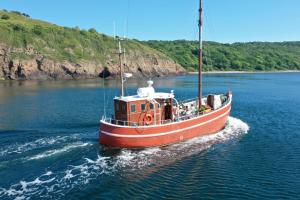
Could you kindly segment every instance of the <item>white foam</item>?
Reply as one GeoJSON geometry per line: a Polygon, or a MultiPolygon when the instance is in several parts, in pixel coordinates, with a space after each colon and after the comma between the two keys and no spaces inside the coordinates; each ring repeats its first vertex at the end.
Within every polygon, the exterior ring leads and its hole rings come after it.
{"type": "Polygon", "coordinates": [[[50,146],[56,144],[57,144],[68,141],[73,140],[78,138],[78,134],[74,134],[74,135],[69,136],[65,136],[47,137],[38,139],[34,141],[21,144],[20,143],[16,143],[11,145],[5,146],[0,149],[0,156],[4,156],[12,154],[20,154],[29,151],[39,148],[50,146]]]}
{"type": "Polygon", "coordinates": [[[46,173],[41,175],[41,176],[36,178],[32,181],[26,181],[22,180],[17,184],[11,185],[9,189],[7,189],[1,188],[0,197],[0,198],[5,196],[14,197],[16,198],[14,199],[24,199],[29,196],[34,195],[40,192],[39,187],[46,184],[49,184],[55,180],[55,177],[48,177],[53,174],[51,173],[53,172],[46,172],[46,173]],[[41,180],[41,179],[45,179],[46,180],[41,180]]]}
{"type": "Polygon", "coordinates": [[[66,170],[66,176],[65,174],[64,179],[71,179],[75,177],[72,173],[72,170],[66,170]]]}
{"type": "Polygon", "coordinates": [[[49,176],[53,174],[53,172],[51,171],[49,171],[44,174],[41,176],[49,176]]]}
{"type": "Polygon", "coordinates": [[[49,150],[37,155],[33,156],[27,159],[30,160],[36,160],[46,158],[57,155],[58,154],[59,154],[70,151],[71,150],[76,148],[83,147],[90,145],[92,144],[90,143],[84,143],[78,142],[71,145],[68,145],[60,149],[49,150]]]}
{"type": "Polygon", "coordinates": [[[141,169],[148,165],[162,165],[170,163],[183,158],[197,153],[209,148],[214,144],[234,138],[246,134],[249,130],[249,126],[245,123],[237,118],[229,117],[228,122],[224,130],[212,135],[201,137],[191,139],[183,142],[170,145],[162,148],[158,147],[144,149],[139,151],[135,150],[123,149],[117,156],[105,157],[98,154],[97,159],[85,158],[85,163],[77,166],[73,166],[72,172],[79,169],[86,179],[92,178],[92,179],[97,177],[97,175],[103,174],[109,174],[117,171],[120,169],[132,170],[141,169]]]}
{"type": "Polygon", "coordinates": [[[154,148],[150,148],[143,151],[144,154],[149,155],[154,154],[159,151],[161,150],[161,149],[157,147],[152,147],[154,148]]]}
{"type": "Polygon", "coordinates": [[[229,117],[227,124],[224,130],[212,135],[204,136],[195,138],[179,143],[174,144],[161,148],[150,148],[140,151],[122,150],[120,155],[117,156],[117,160],[114,167],[117,168],[123,167],[130,166],[130,169],[140,169],[145,166],[154,164],[157,165],[161,165],[168,164],[182,158],[201,152],[206,149],[210,148],[214,144],[228,140],[239,136],[245,134],[249,131],[249,126],[244,122],[236,118],[229,117]]]}
{"type": "Polygon", "coordinates": [[[25,199],[25,196],[19,196],[14,199],[16,200],[21,200],[25,199]]]}

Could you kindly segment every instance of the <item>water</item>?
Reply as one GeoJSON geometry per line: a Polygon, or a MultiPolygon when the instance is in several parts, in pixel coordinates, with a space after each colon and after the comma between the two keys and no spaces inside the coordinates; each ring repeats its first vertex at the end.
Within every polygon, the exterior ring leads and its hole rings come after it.
{"type": "MultiPolygon", "coordinates": [[[[279,73],[277,74],[232,74],[206,75],[204,79],[205,86],[204,93],[223,92],[230,88],[234,93],[233,111],[225,130],[211,136],[193,139],[185,142],[164,147],[139,150],[115,150],[104,148],[98,144],[98,121],[104,112],[109,116],[112,112],[112,99],[119,91],[115,80],[56,81],[42,82],[25,81],[21,82],[0,82],[0,199],[153,199],[300,199],[300,73],[279,73]]],[[[197,79],[194,75],[154,80],[159,91],[169,91],[174,88],[178,99],[193,98],[197,92],[197,79]]],[[[138,84],[143,84],[145,80],[129,80],[127,84],[127,93],[134,93],[138,84]]]]}

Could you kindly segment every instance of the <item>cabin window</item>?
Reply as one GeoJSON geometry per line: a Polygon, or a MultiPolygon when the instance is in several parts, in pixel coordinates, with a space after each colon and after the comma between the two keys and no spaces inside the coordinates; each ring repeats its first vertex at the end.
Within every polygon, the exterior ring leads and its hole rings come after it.
{"type": "Polygon", "coordinates": [[[131,106],[131,112],[134,112],[132,113],[136,112],[136,106],[137,105],[133,104],[131,106]]]}
{"type": "Polygon", "coordinates": [[[145,104],[141,104],[141,111],[145,111],[146,107],[146,105],[145,104]]]}
{"type": "Polygon", "coordinates": [[[150,103],[150,109],[154,109],[154,104],[150,103]]]}
{"type": "Polygon", "coordinates": [[[117,103],[115,104],[116,110],[117,111],[119,111],[119,103],[117,103]]]}

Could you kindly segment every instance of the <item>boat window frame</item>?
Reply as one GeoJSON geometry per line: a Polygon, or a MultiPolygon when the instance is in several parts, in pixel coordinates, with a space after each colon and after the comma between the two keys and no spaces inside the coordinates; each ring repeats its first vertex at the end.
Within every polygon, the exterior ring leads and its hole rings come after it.
{"type": "Polygon", "coordinates": [[[146,109],[146,105],[147,104],[143,103],[139,105],[141,105],[141,110],[143,113],[146,109]]]}
{"type": "Polygon", "coordinates": [[[131,104],[130,107],[130,112],[132,113],[136,113],[136,104],[131,104]],[[134,107],[134,112],[133,110],[134,107]]]}
{"type": "Polygon", "coordinates": [[[150,106],[150,110],[154,110],[155,105],[152,103],[150,103],[149,108],[150,106]]]}

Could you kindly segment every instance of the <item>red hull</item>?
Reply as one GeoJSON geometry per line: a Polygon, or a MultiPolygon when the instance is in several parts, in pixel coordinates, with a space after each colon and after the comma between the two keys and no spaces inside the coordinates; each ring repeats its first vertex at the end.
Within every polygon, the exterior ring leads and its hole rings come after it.
{"type": "Polygon", "coordinates": [[[101,121],[100,126],[100,133],[99,137],[100,143],[106,146],[122,148],[141,148],[157,146],[161,146],[182,141],[196,137],[201,136],[212,134],[217,132],[221,130],[225,127],[227,120],[230,114],[231,106],[231,100],[229,103],[223,107],[217,110],[207,114],[187,120],[163,125],[149,126],[137,127],[121,126],[104,122],[105,121],[101,121]]]}

